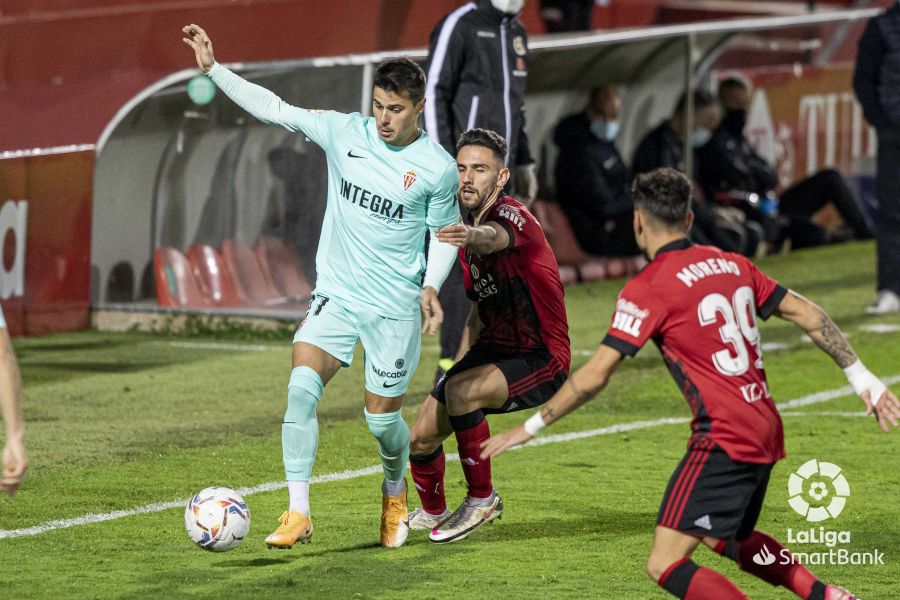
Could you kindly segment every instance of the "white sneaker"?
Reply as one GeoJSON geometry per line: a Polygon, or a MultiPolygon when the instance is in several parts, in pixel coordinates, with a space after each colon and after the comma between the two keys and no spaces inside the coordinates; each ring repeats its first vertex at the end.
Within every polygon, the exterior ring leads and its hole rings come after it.
{"type": "Polygon", "coordinates": [[[429,537],[432,542],[439,543],[446,543],[464,539],[473,531],[483,525],[501,517],[503,509],[503,503],[501,498],[498,494],[494,493],[493,501],[485,505],[479,505],[471,504],[472,500],[467,497],[445,522],[433,529],[429,537]]]}
{"type": "Polygon", "coordinates": [[[879,315],[900,312],[900,296],[890,290],[880,290],[877,294],[874,302],[865,309],[868,314],[879,315]]]}
{"type": "Polygon", "coordinates": [[[451,514],[448,508],[441,515],[432,515],[428,513],[421,507],[415,509],[409,513],[409,528],[415,530],[433,530],[444,522],[451,514]]]}

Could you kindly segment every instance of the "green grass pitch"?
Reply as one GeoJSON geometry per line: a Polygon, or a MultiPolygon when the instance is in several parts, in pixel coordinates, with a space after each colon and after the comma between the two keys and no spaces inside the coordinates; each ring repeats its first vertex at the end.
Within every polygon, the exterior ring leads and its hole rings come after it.
{"type": "MultiPolygon", "coordinates": [[[[23,374],[30,471],[18,496],[0,500],[0,597],[5,598],[530,598],[667,598],[643,571],[658,508],[668,477],[682,455],[689,432],[687,424],[666,424],[519,449],[494,461],[495,484],[507,504],[503,518],[459,543],[436,547],[417,531],[403,548],[388,551],[377,546],[381,474],[312,485],[314,533],[313,544],[286,551],[267,550],[263,542],[286,505],[285,489],[246,495],[252,515],[251,533],[240,547],[226,554],[207,553],[193,546],[183,530],[181,507],[23,536],[8,533],[48,523],[182,499],[208,485],[247,487],[282,480],[280,426],[290,365],[289,331],[281,342],[264,337],[236,340],[231,336],[184,337],[88,332],[15,341],[23,374]]],[[[884,552],[884,566],[826,565],[812,567],[824,580],[844,585],[866,599],[897,597],[900,508],[900,430],[885,436],[872,419],[859,416],[863,405],[849,395],[784,411],[788,456],[774,470],[759,527],[786,541],[788,531],[815,529],[786,504],[788,474],[813,457],[842,466],[852,491],[843,514],[821,526],[851,532],[851,542],[837,548],[884,552]]],[[[762,268],[829,310],[871,370],[884,377],[900,376],[900,317],[867,317],[862,308],[873,298],[874,246],[862,242],[763,260],[762,268]]],[[[541,437],[690,414],[653,347],[621,367],[608,389],[598,398],[550,429],[541,437]]],[[[321,433],[316,476],[377,465],[377,448],[363,420],[360,356],[329,385],[319,407],[321,433]]],[[[847,385],[842,372],[791,325],[774,319],[762,325],[771,390],[780,403],[847,385]]],[[[575,367],[583,363],[605,333],[620,281],[567,288],[575,367]]],[[[725,572],[753,598],[792,598],[788,591],[767,586],[702,547],[694,560],[725,572]]],[[[411,423],[428,389],[438,352],[434,338],[429,337],[403,413],[411,423]]],[[[459,463],[447,463],[448,502],[455,507],[465,492],[459,463]]],[[[506,430],[526,417],[525,413],[490,418],[493,431],[506,430]]],[[[787,544],[793,551],[822,552],[824,544],[787,544]]]]}

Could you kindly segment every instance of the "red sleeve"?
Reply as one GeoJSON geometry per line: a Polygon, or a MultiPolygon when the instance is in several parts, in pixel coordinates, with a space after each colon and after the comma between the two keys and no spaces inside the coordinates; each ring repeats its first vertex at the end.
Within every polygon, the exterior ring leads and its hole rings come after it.
{"type": "Polygon", "coordinates": [[[609,346],[627,356],[634,356],[647,341],[658,334],[667,316],[667,309],[649,291],[645,285],[637,279],[632,279],[623,289],[618,297],[611,325],[602,343],[609,346]]]}
{"type": "Polygon", "coordinates": [[[755,298],[755,304],[757,308],[757,315],[764,320],[768,319],[774,312],[786,294],[788,290],[782,286],[774,279],[770,277],[763,272],[753,263],[749,260],[742,257],[744,266],[746,268],[751,280],[755,298]]]}
{"type": "Polygon", "coordinates": [[[460,248],[458,252],[458,266],[455,268],[460,268],[463,273],[463,282],[467,297],[475,302],[479,299],[475,296],[472,290],[473,285],[470,267],[466,260],[465,249],[460,248]]]}
{"type": "Polygon", "coordinates": [[[506,249],[520,248],[541,239],[543,234],[536,219],[529,213],[509,204],[502,204],[491,215],[490,220],[495,222],[502,226],[509,236],[509,244],[506,249]]]}

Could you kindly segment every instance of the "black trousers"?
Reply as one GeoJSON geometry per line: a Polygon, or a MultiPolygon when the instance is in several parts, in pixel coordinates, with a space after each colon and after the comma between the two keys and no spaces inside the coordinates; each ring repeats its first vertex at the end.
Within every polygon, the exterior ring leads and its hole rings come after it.
{"type": "Polygon", "coordinates": [[[591,255],[611,257],[634,256],[642,254],[636,243],[633,228],[633,210],[628,212],[606,217],[602,222],[578,220],[575,215],[568,215],[575,237],[581,249],[591,255]]]}
{"type": "Polygon", "coordinates": [[[790,219],[789,234],[795,248],[818,246],[828,242],[827,231],[810,221],[811,216],[831,202],[843,219],[853,230],[858,240],[871,238],[872,234],[855,199],[841,174],[833,169],[825,169],[801,181],[787,189],[781,196],[781,213],[790,219]]]}
{"type": "Polygon", "coordinates": [[[440,358],[454,358],[459,348],[466,323],[470,310],[471,303],[466,294],[463,278],[463,266],[457,261],[451,270],[439,293],[439,297],[444,313],[444,320],[440,329],[440,341],[441,351],[440,358]]]}
{"type": "Polygon", "coordinates": [[[889,290],[900,295],[900,126],[891,129],[878,131],[878,149],[876,183],[876,194],[879,202],[875,232],[877,247],[877,290],[889,290]]]}

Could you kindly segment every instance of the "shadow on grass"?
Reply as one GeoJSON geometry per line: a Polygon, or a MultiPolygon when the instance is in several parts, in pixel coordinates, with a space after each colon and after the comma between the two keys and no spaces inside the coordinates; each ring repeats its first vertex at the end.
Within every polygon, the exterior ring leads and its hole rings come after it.
{"type": "Polygon", "coordinates": [[[253,559],[249,560],[238,560],[224,561],[214,564],[219,568],[252,567],[262,567],[280,564],[289,564],[297,560],[307,560],[314,557],[337,555],[360,551],[366,551],[380,549],[380,544],[376,542],[370,542],[343,547],[333,548],[317,551],[298,551],[291,549],[282,551],[268,548],[268,552],[279,553],[279,557],[253,559]]]}

